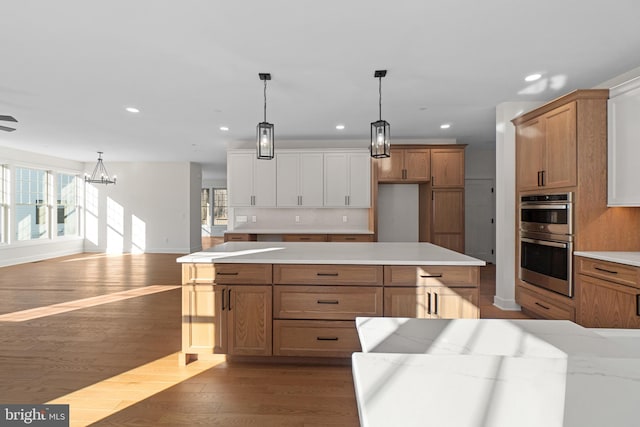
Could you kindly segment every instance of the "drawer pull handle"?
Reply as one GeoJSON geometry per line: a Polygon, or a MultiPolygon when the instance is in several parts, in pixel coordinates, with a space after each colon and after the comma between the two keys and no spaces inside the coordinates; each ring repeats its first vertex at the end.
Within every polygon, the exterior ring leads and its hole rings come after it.
{"type": "Polygon", "coordinates": [[[442,274],[436,274],[432,275],[420,275],[421,278],[441,278],[442,276],[442,274]]]}
{"type": "Polygon", "coordinates": [[[308,237],[300,237],[300,240],[309,240],[312,238],[308,237]]]}
{"type": "Polygon", "coordinates": [[[317,273],[317,276],[323,276],[336,277],[340,274],[338,273],[317,273]]]}
{"type": "Polygon", "coordinates": [[[551,309],[550,308],[544,305],[539,303],[540,302],[535,302],[535,304],[547,310],[551,309]]]}
{"type": "Polygon", "coordinates": [[[339,301],[337,300],[317,300],[317,304],[339,304],[339,301]]]}
{"type": "Polygon", "coordinates": [[[317,337],[317,340],[320,341],[338,341],[339,338],[337,337],[317,337]]]}
{"type": "Polygon", "coordinates": [[[618,274],[618,272],[616,271],[610,270],[595,266],[594,269],[599,271],[611,274],[618,274]]]}
{"type": "Polygon", "coordinates": [[[356,238],[354,237],[346,237],[345,240],[356,240],[356,238]]]}
{"type": "Polygon", "coordinates": [[[217,275],[224,276],[236,276],[240,273],[236,272],[216,272],[217,275]]]}

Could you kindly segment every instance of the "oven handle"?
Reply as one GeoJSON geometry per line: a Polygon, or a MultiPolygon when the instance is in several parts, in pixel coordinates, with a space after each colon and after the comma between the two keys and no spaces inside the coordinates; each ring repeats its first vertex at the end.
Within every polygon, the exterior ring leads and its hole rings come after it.
{"type": "Polygon", "coordinates": [[[523,242],[524,242],[546,246],[561,248],[568,248],[569,243],[565,243],[552,241],[533,239],[531,239],[522,237],[519,239],[523,242]]]}
{"type": "Polygon", "coordinates": [[[565,210],[569,209],[569,205],[567,204],[534,204],[525,203],[521,204],[521,209],[535,209],[539,210],[544,209],[561,210],[565,210]]]}

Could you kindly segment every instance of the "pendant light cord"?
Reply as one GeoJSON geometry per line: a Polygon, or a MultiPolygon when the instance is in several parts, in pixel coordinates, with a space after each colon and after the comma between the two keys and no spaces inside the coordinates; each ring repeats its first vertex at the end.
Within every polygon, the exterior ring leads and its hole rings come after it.
{"type": "Polygon", "coordinates": [[[379,117],[380,115],[379,119],[382,120],[381,109],[381,77],[379,77],[379,117]]]}
{"type": "Polygon", "coordinates": [[[267,83],[266,78],[264,81],[264,122],[268,121],[266,119],[267,101],[266,95],[267,83]]]}

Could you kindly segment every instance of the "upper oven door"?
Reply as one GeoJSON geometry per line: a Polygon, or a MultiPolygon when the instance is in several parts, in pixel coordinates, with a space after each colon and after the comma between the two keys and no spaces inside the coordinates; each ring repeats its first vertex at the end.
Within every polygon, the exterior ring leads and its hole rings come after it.
{"type": "Polygon", "coordinates": [[[548,233],[564,235],[569,235],[573,234],[572,219],[572,205],[570,202],[560,203],[522,202],[520,212],[520,227],[522,231],[528,231],[542,233],[548,233]]]}

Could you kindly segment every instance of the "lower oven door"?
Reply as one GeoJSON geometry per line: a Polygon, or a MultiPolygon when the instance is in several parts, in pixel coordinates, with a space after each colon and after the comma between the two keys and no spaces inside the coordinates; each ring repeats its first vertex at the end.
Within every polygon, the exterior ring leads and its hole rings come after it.
{"type": "Polygon", "coordinates": [[[519,275],[520,279],[526,282],[561,294],[569,297],[573,297],[572,274],[572,242],[540,239],[521,236],[520,241],[520,270],[519,275]]]}

